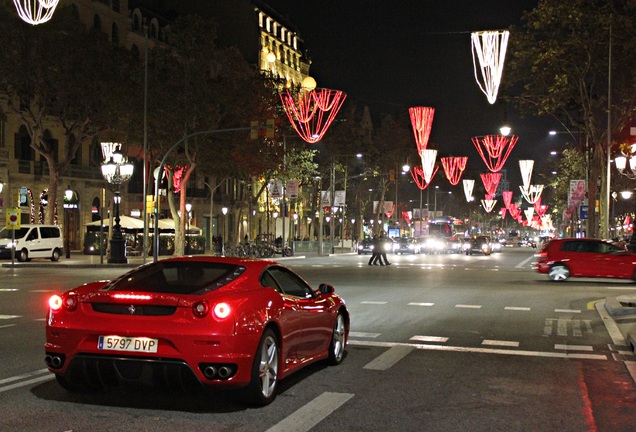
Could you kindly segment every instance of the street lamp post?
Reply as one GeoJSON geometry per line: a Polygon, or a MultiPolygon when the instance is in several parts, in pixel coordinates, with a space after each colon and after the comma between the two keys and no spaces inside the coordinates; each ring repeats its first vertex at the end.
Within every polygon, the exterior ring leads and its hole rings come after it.
{"type": "Polygon", "coordinates": [[[73,191],[69,185],[65,192],[64,215],[64,225],[65,243],[64,241],[65,256],[68,260],[70,257],[70,235],[69,231],[70,229],[69,216],[70,212],[68,203],[72,200],[73,196],[73,191]]]}
{"type": "MultiPolygon", "coordinates": [[[[119,150],[122,144],[116,144],[117,150],[111,153],[110,155],[101,166],[103,176],[109,184],[116,186],[113,199],[114,203],[115,223],[110,243],[110,255],[107,263],[127,263],[125,244],[125,240],[121,229],[120,220],[119,209],[121,198],[119,189],[121,184],[129,180],[132,176],[134,168],[133,164],[128,161],[119,150]]],[[[101,143],[104,145],[113,143],[101,143]]]]}
{"type": "MultiPolygon", "coordinates": [[[[629,169],[627,169],[627,165],[628,159],[624,156],[618,156],[614,158],[615,165],[621,175],[623,175],[631,179],[636,179],[636,155],[633,153],[636,149],[636,144],[633,144],[631,148],[631,155],[629,159],[629,169]]],[[[630,237],[627,247],[628,250],[632,252],[636,252],[636,210],[635,212],[635,216],[632,221],[632,234],[630,237]]],[[[622,193],[623,197],[626,196],[622,193]]]]}
{"type": "Polygon", "coordinates": [[[189,249],[189,237],[188,237],[191,214],[192,204],[190,203],[186,203],[185,207],[186,211],[186,230],[184,238],[185,240],[185,249],[186,255],[188,255],[189,249]]]}
{"type": "Polygon", "coordinates": [[[221,210],[224,217],[223,224],[223,234],[221,244],[221,252],[224,257],[225,255],[225,244],[227,241],[226,235],[227,231],[226,227],[227,225],[227,218],[228,208],[223,206],[221,210]]]}

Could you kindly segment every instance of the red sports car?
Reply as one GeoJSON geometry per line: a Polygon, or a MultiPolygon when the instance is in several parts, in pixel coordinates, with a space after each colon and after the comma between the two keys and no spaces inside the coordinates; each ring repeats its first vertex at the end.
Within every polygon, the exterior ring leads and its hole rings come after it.
{"type": "Polygon", "coordinates": [[[46,327],[45,362],[61,386],[70,391],[96,390],[128,381],[161,382],[168,385],[198,383],[210,388],[244,388],[248,402],[264,406],[274,399],[279,380],[315,361],[324,360],[333,365],[343,361],[349,329],[349,315],[343,299],[336,294],[332,286],[322,283],[316,291],[290,269],[271,261],[201,256],[173,258],[141,266],[112,281],[93,282],[50,298],[46,327]]]}

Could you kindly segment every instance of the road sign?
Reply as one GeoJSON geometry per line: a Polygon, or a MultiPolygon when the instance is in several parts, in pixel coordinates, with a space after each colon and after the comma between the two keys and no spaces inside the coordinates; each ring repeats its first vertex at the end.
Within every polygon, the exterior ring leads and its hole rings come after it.
{"type": "Polygon", "coordinates": [[[6,229],[11,230],[21,229],[20,222],[20,214],[21,212],[19,207],[14,208],[8,208],[6,215],[6,229]]]}

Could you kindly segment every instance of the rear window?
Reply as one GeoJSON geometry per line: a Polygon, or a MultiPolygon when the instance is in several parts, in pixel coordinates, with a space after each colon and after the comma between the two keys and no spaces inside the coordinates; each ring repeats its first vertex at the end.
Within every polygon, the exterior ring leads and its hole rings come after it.
{"type": "Polygon", "coordinates": [[[104,291],[135,291],[161,293],[190,294],[202,294],[220,288],[235,279],[245,271],[245,267],[228,264],[211,262],[177,261],[175,262],[155,263],[133,270],[105,287],[104,291]]]}
{"type": "Polygon", "coordinates": [[[40,227],[40,233],[42,238],[57,238],[61,237],[60,231],[59,228],[55,227],[40,227]]]}

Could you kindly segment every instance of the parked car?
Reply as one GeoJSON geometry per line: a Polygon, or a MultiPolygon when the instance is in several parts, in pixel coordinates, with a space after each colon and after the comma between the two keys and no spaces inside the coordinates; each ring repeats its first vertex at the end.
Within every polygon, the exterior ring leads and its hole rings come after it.
{"type": "Polygon", "coordinates": [[[491,254],[492,250],[491,242],[490,237],[481,235],[482,236],[477,236],[473,238],[468,241],[469,246],[466,249],[466,254],[471,255],[474,253],[482,253],[487,256],[491,254]]]}
{"type": "Polygon", "coordinates": [[[322,284],[315,290],[291,270],[272,261],[204,256],[167,259],[141,266],[112,281],[100,281],[87,284],[50,298],[46,324],[45,363],[61,386],[69,391],[93,391],[131,381],[159,380],[169,384],[194,384],[209,388],[244,388],[246,400],[257,405],[269,404],[275,397],[279,381],[308,364],[321,360],[334,365],[343,361],[349,330],[349,314],[343,300],[334,291],[333,285],[322,284]]]}
{"type": "Polygon", "coordinates": [[[406,254],[404,253],[413,254],[418,254],[421,252],[421,248],[419,242],[415,239],[411,237],[400,237],[394,241],[393,245],[393,253],[398,254],[406,254]]]}
{"type": "Polygon", "coordinates": [[[372,253],[374,248],[372,239],[370,238],[365,238],[358,243],[358,253],[359,255],[372,253]]]}
{"type": "Polygon", "coordinates": [[[42,225],[24,224],[18,229],[14,230],[3,228],[0,231],[0,258],[11,258],[12,249],[15,249],[15,258],[21,262],[29,261],[34,258],[44,258],[56,262],[64,252],[64,247],[62,233],[60,227],[56,225],[42,225]]]}
{"type": "Polygon", "coordinates": [[[569,238],[567,239],[554,239],[547,242],[539,253],[535,254],[538,259],[535,269],[542,274],[547,274],[552,281],[563,281],[571,277],[586,277],[636,279],[636,254],[630,252],[601,239],[585,238],[569,238]]]}

